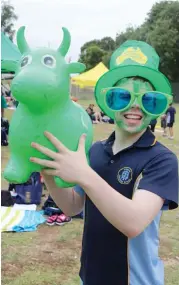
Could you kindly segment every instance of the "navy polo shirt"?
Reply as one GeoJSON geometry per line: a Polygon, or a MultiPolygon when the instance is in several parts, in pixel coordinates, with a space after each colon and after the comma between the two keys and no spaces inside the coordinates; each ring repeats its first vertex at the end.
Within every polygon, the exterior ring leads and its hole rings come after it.
{"type": "MultiPolygon", "coordinates": [[[[154,220],[140,235],[133,239],[129,239],[109,223],[99,211],[86,194],[85,207],[85,218],[82,247],[80,277],[84,285],[164,285],[164,272],[163,265],[158,256],[159,239],[158,237],[160,218],[163,209],[176,209],[178,202],[178,162],[176,157],[171,151],[161,144],[157,142],[153,133],[148,128],[138,141],[131,146],[113,155],[112,148],[115,137],[115,132],[106,140],[97,142],[93,145],[90,151],[90,165],[106,182],[118,192],[131,200],[135,191],[147,190],[156,194],[163,198],[165,202],[163,207],[154,220]]],[[[84,196],[83,189],[76,185],[75,191],[84,196]]]]}

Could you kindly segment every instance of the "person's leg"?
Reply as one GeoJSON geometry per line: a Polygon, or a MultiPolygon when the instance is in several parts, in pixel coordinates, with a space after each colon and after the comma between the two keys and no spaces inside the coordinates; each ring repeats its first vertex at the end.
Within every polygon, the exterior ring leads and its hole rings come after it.
{"type": "Polygon", "coordinates": [[[172,122],[167,125],[169,129],[169,137],[167,138],[172,139],[174,138],[173,127],[173,122],[172,122]]]}
{"type": "Polygon", "coordinates": [[[167,130],[165,126],[163,129],[163,136],[166,137],[167,135],[167,130]]]}
{"type": "Polygon", "coordinates": [[[93,122],[94,118],[93,119],[93,115],[88,114],[92,122],[93,122]]]}
{"type": "Polygon", "coordinates": [[[98,112],[96,113],[98,120],[98,121],[102,122],[102,117],[100,112],[98,112]]]}
{"type": "Polygon", "coordinates": [[[173,139],[174,138],[173,127],[169,127],[169,131],[170,137],[168,138],[173,139]]]}
{"type": "Polygon", "coordinates": [[[171,138],[171,127],[169,127],[169,138],[171,138]]]}
{"type": "Polygon", "coordinates": [[[98,118],[98,117],[97,113],[94,113],[93,117],[94,115],[94,123],[99,123],[98,118]]]}
{"type": "Polygon", "coordinates": [[[167,131],[166,126],[167,128],[166,123],[166,121],[167,120],[163,119],[161,121],[161,127],[163,130],[162,136],[166,137],[167,135],[167,131]]]}

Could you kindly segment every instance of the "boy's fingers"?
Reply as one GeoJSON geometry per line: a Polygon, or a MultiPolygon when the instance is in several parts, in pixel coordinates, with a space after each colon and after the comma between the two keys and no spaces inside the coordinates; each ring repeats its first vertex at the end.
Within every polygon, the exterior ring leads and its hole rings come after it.
{"type": "Polygon", "coordinates": [[[55,161],[57,154],[57,153],[37,143],[32,142],[31,146],[47,156],[54,159],[55,161]]]}
{"type": "Polygon", "coordinates": [[[46,131],[44,133],[45,135],[48,139],[56,148],[59,152],[65,152],[67,149],[55,136],[50,133],[46,131]]]}
{"type": "Polygon", "coordinates": [[[80,150],[85,151],[85,146],[86,134],[84,134],[80,137],[78,147],[78,151],[82,151],[80,150]]]}
{"type": "Polygon", "coordinates": [[[58,166],[58,164],[54,161],[47,160],[34,157],[31,157],[30,160],[32,162],[40,165],[43,166],[50,168],[56,169],[58,166]]]}

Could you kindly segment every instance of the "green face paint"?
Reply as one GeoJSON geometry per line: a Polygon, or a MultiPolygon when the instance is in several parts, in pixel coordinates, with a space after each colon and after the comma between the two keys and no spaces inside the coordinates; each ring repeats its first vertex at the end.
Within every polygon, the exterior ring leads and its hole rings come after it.
{"type": "Polygon", "coordinates": [[[172,91],[171,86],[168,80],[159,70],[159,57],[153,47],[142,41],[129,40],[125,42],[113,52],[110,60],[109,69],[98,81],[95,87],[95,95],[96,101],[100,108],[106,115],[115,120],[118,125],[130,132],[139,132],[148,126],[152,119],[156,118],[165,112],[172,99],[172,91]],[[128,111],[136,111],[137,107],[139,113],[141,112],[142,116],[142,120],[127,119],[123,116],[128,111]],[[123,93],[119,91],[107,90],[108,89],[115,89],[117,84],[121,88],[125,89],[123,93]],[[152,92],[149,90],[156,90],[148,96],[144,96],[146,91],[152,92]],[[157,100],[155,100],[155,95],[157,96],[157,100]],[[120,97],[124,99],[120,100],[119,101],[120,97]]]}
{"type": "MultiPolygon", "coordinates": [[[[132,105],[126,110],[124,112],[116,111],[115,116],[115,121],[118,126],[128,132],[133,133],[141,132],[143,130],[148,126],[153,117],[143,112],[141,108],[137,98],[136,99],[132,105]]],[[[140,79],[128,78],[124,78],[117,83],[116,86],[126,89],[131,92],[140,93],[144,93],[147,91],[152,91],[153,89],[149,82],[143,81],[140,79]]]]}

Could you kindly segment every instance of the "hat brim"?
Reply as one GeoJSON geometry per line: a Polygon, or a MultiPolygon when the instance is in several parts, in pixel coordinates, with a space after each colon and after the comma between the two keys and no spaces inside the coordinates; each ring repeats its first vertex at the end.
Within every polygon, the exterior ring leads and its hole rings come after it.
{"type": "Polygon", "coordinates": [[[153,86],[155,90],[161,92],[169,94],[172,94],[172,91],[171,86],[168,80],[165,76],[165,75],[158,71],[145,66],[133,65],[129,65],[125,66],[119,66],[105,73],[98,81],[95,88],[95,96],[97,103],[99,106],[103,111],[107,115],[112,118],[114,117],[114,113],[108,110],[108,114],[106,113],[105,109],[105,100],[104,95],[100,91],[104,88],[113,87],[118,81],[124,78],[130,77],[134,77],[136,76],[141,77],[149,81],[153,86]]]}

